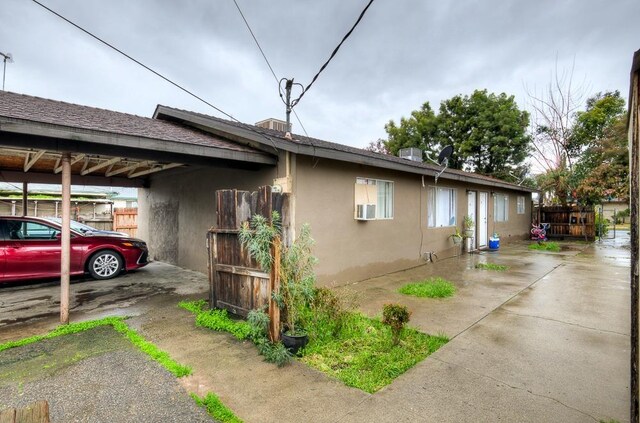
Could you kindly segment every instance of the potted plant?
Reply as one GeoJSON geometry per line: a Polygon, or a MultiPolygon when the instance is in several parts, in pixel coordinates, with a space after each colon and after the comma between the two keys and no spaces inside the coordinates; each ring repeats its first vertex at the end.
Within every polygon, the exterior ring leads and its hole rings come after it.
{"type": "MultiPolygon", "coordinates": [[[[305,224],[294,242],[289,247],[277,242],[275,245],[280,245],[280,260],[279,267],[280,287],[279,291],[271,293],[280,310],[280,315],[284,325],[281,335],[283,344],[288,348],[290,352],[295,353],[308,342],[308,337],[301,324],[302,312],[314,294],[315,275],[313,269],[317,259],[310,253],[314,242],[310,235],[310,226],[305,224]]],[[[251,218],[251,225],[245,223],[240,230],[239,237],[242,243],[264,271],[269,272],[273,263],[271,251],[275,239],[280,236],[281,231],[278,213],[274,211],[271,222],[262,216],[257,215],[251,218]]]]}
{"type": "Polygon", "coordinates": [[[474,220],[469,216],[464,216],[463,222],[464,228],[464,237],[467,238],[471,238],[474,236],[475,224],[474,220]]]}
{"type": "Polygon", "coordinates": [[[455,231],[454,234],[450,235],[450,237],[455,245],[457,245],[461,244],[463,238],[459,231],[457,227],[455,227],[455,231]]]}
{"type": "Polygon", "coordinates": [[[295,241],[288,247],[282,246],[280,269],[280,289],[279,293],[274,294],[274,298],[280,307],[285,324],[282,333],[283,344],[294,354],[308,343],[308,337],[301,320],[303,311],[312,299],[314,295],[315,275],[313,268],[317,260],[311,253],[314,241],[311,237],[309,224],[304,224],[295,241]]]}

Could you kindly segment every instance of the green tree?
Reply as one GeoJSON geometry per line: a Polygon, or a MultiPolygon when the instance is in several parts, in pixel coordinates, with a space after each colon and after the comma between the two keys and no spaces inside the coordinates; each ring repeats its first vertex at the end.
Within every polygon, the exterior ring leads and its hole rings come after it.
{"type": "Polygon", "coordinates": [[[437,153],[438,149],[438,145],[435,141],[435,135],[437,127],[437,119],[435,114],[429,103],[425,102],[419,110],[412,111],[409,118],[402,117],[398,126],[392,119],[385,125],[385,129],[388,135],[388,139],[384,142],[386,149],[390,154],[397,156],[400,149],[404,148],[415,147],[420,148],[428,154],[437,153]]]}
{"type": "Polygon", "coordinates": [[[471,96],[456,96],[441,103],[438,118],[437,139],[440,145],[453,144],[455,154],[452,167],[466,170],[507,180],[521,179],[527,173],[527,167],[523,164],[529,153],[530,136],[526,133],[529,122],[528,112],[519,110],[514,98],[503,93],[498,95],[482,90],[475,90],[471,96]]]}
{"type": "Polygon", "coordinates": [[[414,110],[409,118],[401,118],[399,126],[392,120],[385,127],[389,139],[384,143],[390,153],[396,155],[401,148],[416,147],[423,149],[429,156],[434,157],[440,149],[447,145],[453,145],[454,151],[448,166],[455,169],[463,169],[511,181],[522,180],[529,169],[524,163],[529,151],[530,136],[526,134],[530,118],[527,112],[519,110],[513,96],[490,94],[485,90],[475,90],[472,95],[459,95],[441,102],[437,116],[428,102],[424,103],[420,110],[414,110]]]}
{"type": "Polygon", "coordinates": [[[589,145],[576,165],[573,178],[576,189],[576,194],[580,201],[587,204],[600,204],[604,198],[615,198],[625,201],[629,199],[629,178],[628,174],[629,162],[627,134],[627,116],[623,114],[606,126],[595,140],[590,140],[589,145]]]}

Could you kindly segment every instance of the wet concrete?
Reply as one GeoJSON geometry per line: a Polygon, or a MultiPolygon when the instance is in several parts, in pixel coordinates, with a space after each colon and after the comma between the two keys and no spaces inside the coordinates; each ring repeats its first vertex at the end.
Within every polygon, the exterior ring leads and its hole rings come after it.
{"type": "MultiPolygon", "coordinates": [[[[183,295],[205,295],[208,290],[208,282],[201,273],[186,270],[159,262],[155,262],[142,269],[124,274],[111,280],[99,281],[88,279],[73,279],[70,291],[70,320],[77,321],[112,316],[131,316],[140,314],[154,307],[153,298],[159,296],[172,296],[176,302],[183,295]]],[[[18,324],[25,323],[24,327],[28,335],[39,334],[59,321],[59,306],[60,296],[59,281],[46,281],[19,285],[5,284],[0,286],[0,343],[11,338],[11,328],[18,324]]]]}
{"type": "MultiPolygon", "coordinates": [[[[377,316],[386,302],[401,302],[413,310],[411,324],[426,333],[444,332],[452,341],[373,396],[349,387],[299,363],[280,369],[264,362],[251,344],[238,342],[230,336],[195,327],[191,314],[175,306],[183,298],[205,298],[207,285],[205,276],[158,263],[129,276],[131,280],[114,280],[111,289],[96,289],[82,296],[92,283],[73,285],[81,299],[75,303],[72,319],[95,318],[110,314],[132,315],[129,324],[180,361],[193,367],[194,375],[180,381],[189,390],[200,394],[213,391],[247,422],[303,421],[336,422],[466,421],[573,422],[608,420],[627,421],[629,332],[629,262],[628,237],[594,244],[564,243],[561,253],[529,251],[526,243],[514,243],[495,252],[468,254],[339,288],[357,291],[363,312],[377,316]],[[401,285],[431,276],[442,276],[456,283],[457,295],[448,299],[422,299],[407,297],[396,292],[401,285]],[[505,272],[474,269],[480,261],[510,266],[505,272]],[[138,296],[147,291],[150,297],[138,296]]],[[[3,296],[1,307],[9,307],[21,316],[26,315],[25,302],[32,301],[34,315],[52,309],[44,296],[56,294],[44,287],[35,289],[32,295],[17,293],[18,301],[3,296]]],[[[5,323],[0,329],[0,339],[16,339],[55,324],[55,319],[47,318],[18,324],[5,323]]]]}

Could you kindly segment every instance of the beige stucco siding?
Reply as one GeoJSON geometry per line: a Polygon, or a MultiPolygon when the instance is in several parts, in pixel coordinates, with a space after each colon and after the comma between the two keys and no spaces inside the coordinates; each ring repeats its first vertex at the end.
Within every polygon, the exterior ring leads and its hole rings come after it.
{"type": "MultiPolygon", "coordinates": [[[[298,228],[304,223],[309,223],[316,242],[315,253],[319,260],[316,270],[321,284],[346,283],[423,264],[423,253],[435,252],[440,260],[458,253],[449,236],[455,231],[452,226],[436,228],[427,228],[427,188],[436,184],[432,177],[425,177],[424,188],[421,176],[348,163],[316,159],[302,156],[296,158],[294,191],[295,197],[295,221],[298,228]],[[354,219],[355,182],[358,177],[394,181],[394,217],[388,220],[358,221],[354,219]]],[[[530,224],[531,198],[530,193],[518,193],[525,196],[525,213],[521,215],[516,214],[516,192],[500,191],[509,194],[509,221],[493,224],[493,201],[490,188],[479,185],[472,185],[440,179],[437,186],[455,188],[457,227],[462,231],[462,219],[467,213],[467,189],[487,192],[489,197],[488,231],[500,233],[506,243],[514,239],[521,239],[526,236],[530,224]]]]}
{"type": "Polygon", "coordinates": [[[139,203],[138,236],[148,242],[151,258],[205,273],[207,268],[206,234],[209,228],[216,225],[216,210],[215,191],[221,189],[237,189],[253,191],[259,186],[271,184],[276,174],[276,168],[266,168],[256,171],[222,168],[210,168],[178,171],[164,175],[160,174],[153,178],[149,189],[139,189],[138,198],[139,203]]]}

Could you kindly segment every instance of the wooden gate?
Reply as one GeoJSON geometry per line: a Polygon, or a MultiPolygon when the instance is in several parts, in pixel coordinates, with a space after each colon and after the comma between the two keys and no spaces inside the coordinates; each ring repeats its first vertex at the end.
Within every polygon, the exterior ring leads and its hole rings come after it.
{"type": "Polygon", "coordinates": [[[550,228],[546,231],[548,238],[564,239],[567,238],[580,238],[593,241],[595,238],[595,213],[593,208],[589,207],[567,206],[569,207],[555,206],[546,206],[541,208],[540,212],[541,216],[541,222],[550,224],[550,228]]]}
{"type": "Polygon", "coordinates": [[[123,232],[128,234],[133,237],[137,237],[137,218],[138,212],[137,208],[115,208],[113,215],[113,230],[119,232],[123,232]]]}
{"type": "Polygon", "coordinates": [[[217,208],[217,227],[210,229],[207,234],[208,264],[210,287],[210,308],[224,308],[234,314],[246,317],[249,311],[269,304],[271,297],[271,279],[269,274],[261,270],[255,261],[242,246],[238,238],[238,233],[242,224],[257,214],[270,219],[273,211],[278,211],[282,219],[283,239],[287,239],[289,224],[289,194],[272,193],[271,187],[265,186],[255,192],[232,190],[216,190],[217,208]]]}

